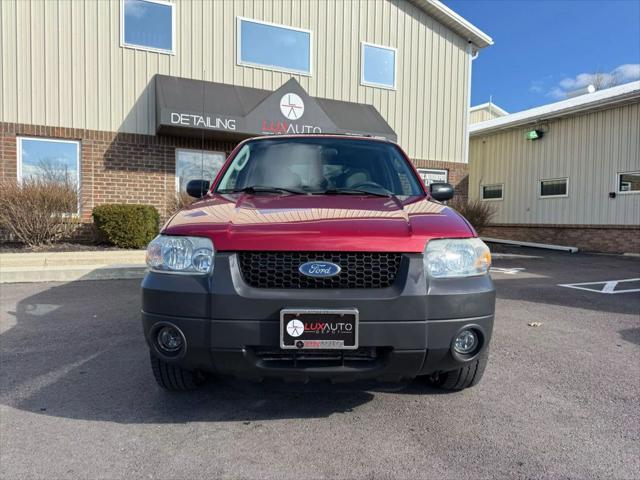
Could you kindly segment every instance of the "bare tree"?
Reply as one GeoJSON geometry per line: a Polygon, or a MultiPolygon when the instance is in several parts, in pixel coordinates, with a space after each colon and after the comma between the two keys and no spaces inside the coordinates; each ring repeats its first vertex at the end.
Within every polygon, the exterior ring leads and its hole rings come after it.
{"type": "Polygon", "coordinates": [[[591,84],[595,87],[596,91],[612,87],[620,84],[620,75],[618,71],[614,71],[610,73],[606,72],[601,68],[597,68],[591,76],[591,84]]]}

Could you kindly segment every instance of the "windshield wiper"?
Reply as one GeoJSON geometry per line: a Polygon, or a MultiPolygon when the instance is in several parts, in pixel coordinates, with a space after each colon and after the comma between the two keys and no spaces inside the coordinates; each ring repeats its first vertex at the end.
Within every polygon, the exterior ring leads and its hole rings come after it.
{"type": "Polygon", "coordinates": [[[247,193],[251,194],[264,193],[279,193],[304,194],[308,193],[303,191],[282,187],[274,187],[268,186],[254,185],[236,189],[229,189],[219,190],[219,193],[247,193]]]}
{"type": "Polygon", "coordinates": [[[391,192],[385,191],[375,191],[364,189],[342,188],[332,188],[320,193],[327,195],[342,195],[340,194],[349,195],[359,195],[363,194],[382,197],[390,197],[392,196],[391,192]]]}

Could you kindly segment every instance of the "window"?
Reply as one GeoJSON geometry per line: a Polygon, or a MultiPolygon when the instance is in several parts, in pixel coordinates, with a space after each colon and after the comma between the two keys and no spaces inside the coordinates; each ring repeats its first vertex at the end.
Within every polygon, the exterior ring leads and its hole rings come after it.
{"type": "Polygon", "coordinates": [[[618,193],[636,193],[640,192],[640,171],[633,172],[619,173],[617,182],[618,188],[618,193]]]}
{"type": "Polygon", "coordinates": [[[434,169],[418,168],[417,170],[419,174],[426,186],[428,186],[433,183],[448,183],[448,170],[444,169],[434,169]]]}
{"type": "Polygon", "coordinates": [[[396,49],[394,48],[376,45],[364,42],[362,42],[361,59],[361,83],[364,85],[395,89],[396,83],[396,49]]]}
{"type": "Polygon", "coordinates": [[[53,139],[22,137],[18,137],[17,146],[17,178],[19,182],[30,181],[65,184],[69,186],[78,196],[80,185],[80,142],[53,139]]]}
{"type": "Polygon", "coordinates": [[[241,65],[256,66],[276,70],[307,75],[311,75],[311,69],[312,35],[311,31],[292,27],[279,25],[238,17],[238,39],[237,62],[241,65]]]}
{"type": "Polygon", "coordinates": [[[121,15],[121,46],[173,54],[175,50],[175,25],[174,4],[166,1],[158,0],[122,0],[121,15]]]}
{"type": "Polygon", "coordinates": [[[244,145],[231,162],[217,187],[217,191],[227,193],[235,189],[241,189],[253,186],[283,188],[298,193],[322,194],[328,190],[348,190],[347,194],[353,194],[354,189],[369,191],[373,194],[407,196],[424,196],[424,192],[408,161],[396,145],[367,140],[324,138],[299,138],[279,139],[271,139],[250,141],[244,145]]]}
{"type": "Polygon", "coordinates": [[[503,200],[503,194],[504,184],[494,184],[492,185],[481,185],[481,200],[503,200]]]}
{"type": "Polygon", "coordinates": [[[560,178],[558,179],[551,179],[541,180],[540,183],[539,196],[544,198],[553,197],[568,197],[568,178],[560,178]]]}
{"type": "Polygon", "coordinates": [[[175,187],[177,192],[186,192],[187,183],[192,180],[203,179],[212,182],[215,178],[222,167],[226,159],[226,155],[221,152],[204,151],[196,150],[176,149],[176,168],[175,187]]]}

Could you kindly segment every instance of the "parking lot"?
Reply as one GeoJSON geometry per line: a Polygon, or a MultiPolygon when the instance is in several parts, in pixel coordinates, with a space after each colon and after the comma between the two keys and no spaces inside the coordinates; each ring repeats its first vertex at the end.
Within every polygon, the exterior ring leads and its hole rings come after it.
{"type": "Polygon", "coordinates": [[[494,260],[498,300],[490,363],[481,385],[465,391],[445,394],[418,381],[402,385],[359,384],[355,385],[255,383],[221,378],[195,393],[173,394],[159,390],[152,377],[139,319],[139,280],[125,280],[3,285],[1,289],[1,316],[0,468],[3,478],[241,478],[534,478],[637,478],[640,470],[640,279],[640,258],[562,253],[522,249],[502,249],[508,255],[494,260]]]}

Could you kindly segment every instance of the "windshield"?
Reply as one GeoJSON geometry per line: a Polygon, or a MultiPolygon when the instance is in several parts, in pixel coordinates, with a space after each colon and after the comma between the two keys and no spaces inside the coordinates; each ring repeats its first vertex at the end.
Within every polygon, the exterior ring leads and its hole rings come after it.
{"type": "Polygon", "coordinates": [[[272,139],[251,141],[243,146],[225,172],[217,188],[217,192],[249,191],[253,192],[279,189],[291,193],[321,194],[326,193],[365,193],[404,196],[418,196],[425,195],[416,176],[398,147],[392,144],[377,141],[333,138],[305,138],[272,139]]]}

